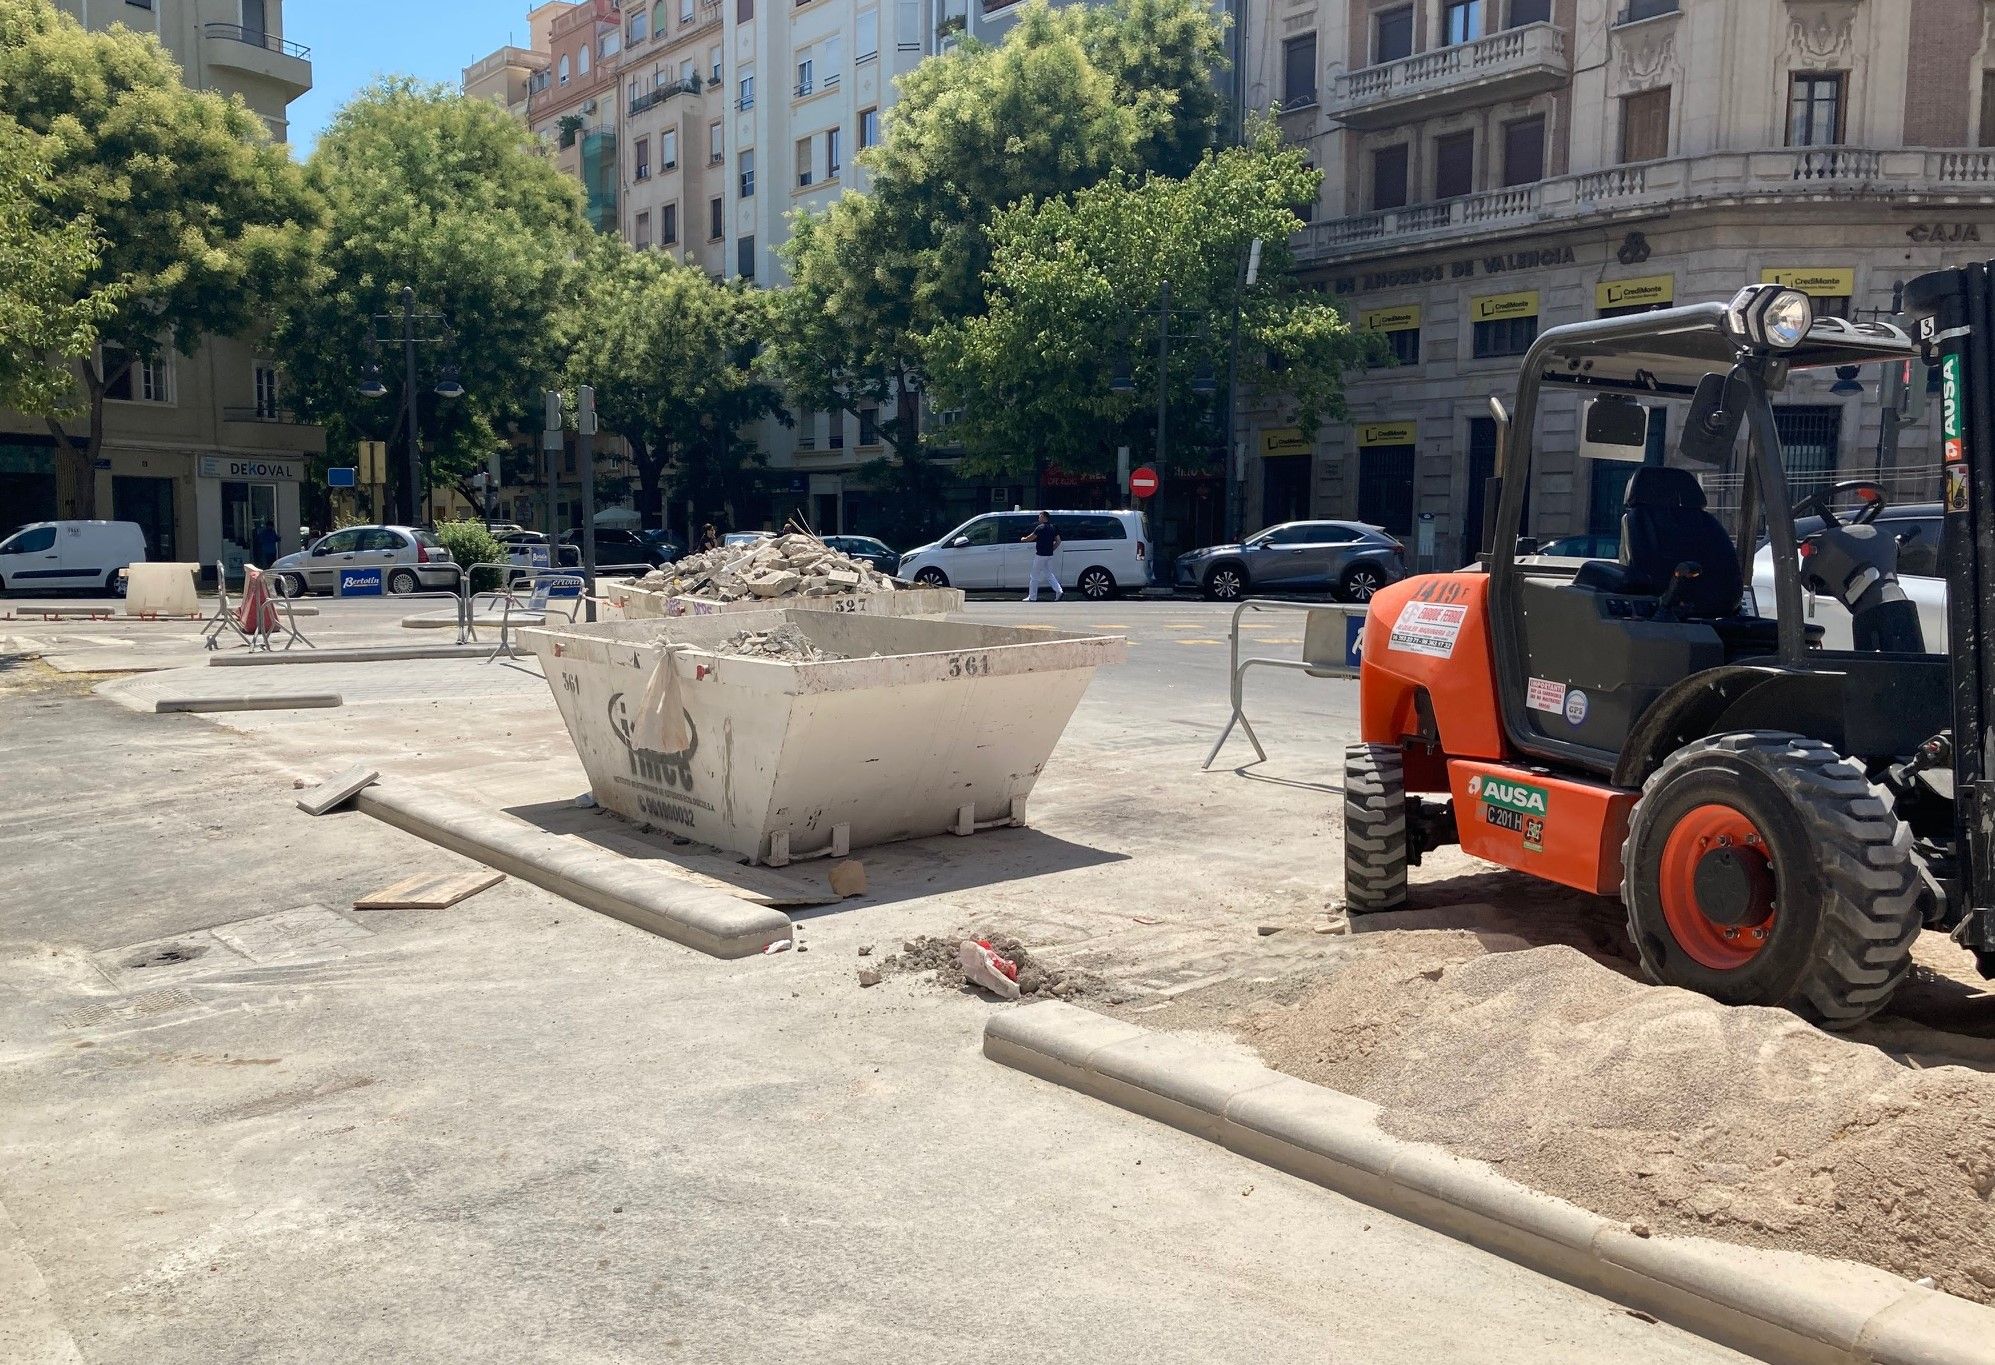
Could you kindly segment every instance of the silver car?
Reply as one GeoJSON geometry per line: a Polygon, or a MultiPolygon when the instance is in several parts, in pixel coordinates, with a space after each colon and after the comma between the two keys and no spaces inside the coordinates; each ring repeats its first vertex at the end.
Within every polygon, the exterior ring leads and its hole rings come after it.
{"type": "Polygon", "coordinates": [[[1197,549],[1176,559],[1176,586],[1198,590],[1214,600],[1234,601],[1250,593],[1334,593],[1352,601],[1368,601],[1378,589],[1407,575],[1406,547],[1378,526],[1346,521],[1296,521],[1270,527],[1240,543],[1197,549]]]}
{"type": "Polygon", "coordinates": [[[456,590],[460,576],[449,552],[430,531],[404,526],[360,526],[343,528],[322,537],[305,550],[278,559],[271,567],[275,590],[286,597],[326,592],[337,595],[403,595],[422,590],[456,590]]]}

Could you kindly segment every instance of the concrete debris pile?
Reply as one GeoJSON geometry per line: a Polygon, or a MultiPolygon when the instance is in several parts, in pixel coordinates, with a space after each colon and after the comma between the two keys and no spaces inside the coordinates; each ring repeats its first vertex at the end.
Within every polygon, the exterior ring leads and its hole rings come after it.
{"type": "Polygon", "coordinates": [[[894,581],[863,561],[855,560],[807,534],[793,533],[748,545],[726,546],[687,557],[653,571],[635,585],[642,589],[729,602],[747,599],[810,598],[893,591],[894,581]]]}
{"type": "Polygon", "coordinates": [[[794,624],[787,624],[770,629],[738,631],[728,639],[702,648],[707,652],[721,655],[763,659],[792,663],[814,663],[838,660],[845,657],[827,652],[819,647],[794,624]]]}
{"type": "MultiPolygon", "coordinates": [[[[1069,999],[1102,992],[1105,982],[1094,973],[1045,962],[1012,935],[979,931],[969,937],[988,944],[994,953],[1015,965],[1018,996],[1025,998],[1055,997],[1069,999]]],[[[886,976],[932,972],[937,984],[950,989],[960,989],[968,983],[960,950],[966,936],[922,936],[905,941],[900,952],[882,959],[879,970],[886,976]]]]}

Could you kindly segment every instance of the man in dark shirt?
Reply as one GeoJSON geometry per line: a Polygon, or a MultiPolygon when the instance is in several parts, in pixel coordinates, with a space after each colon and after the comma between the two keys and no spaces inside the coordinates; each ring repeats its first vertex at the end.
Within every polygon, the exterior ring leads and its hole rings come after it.
{"type": "Polygon", "coordinates": [[[1032,541],[1035,547],[1028,587],[1027,601],[1037,601],[1041,583],[1050,588],[1056,601],[1064,596],[1055,569],[1055,553],[1061,543],[1061,539],[1047,512],[1040,511],[1036,525],[1021,541],[1032,541]]]}

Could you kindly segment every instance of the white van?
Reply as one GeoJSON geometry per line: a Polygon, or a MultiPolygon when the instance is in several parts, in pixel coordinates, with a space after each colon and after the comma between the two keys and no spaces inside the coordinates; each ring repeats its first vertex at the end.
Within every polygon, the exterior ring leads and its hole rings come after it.
{"type": "Polygon", "coordinates": [[[44,521],[21,527],[0,540],[0,592],[51,592],[104,591],[123,597],[126,588],[122,571],[129,564],[146,562],[147,556],[143,531],[137,523],[110,521],[44,521]]]}
{"type": "MultiPolygon", "coordinates": [[[[976,516],[933,543],[902,555],[897,576],[927,586],[951,586],[966,590],[1026,590],[1035,548],[1025,540],[1037,522],[1037,512],[1002,512],[976,516]]],[[[1128,510],[1050,511],[1050,517],[1063,542],[1055,553],[1055,572],[1062,587],[1090,600],[1104,600],[1119,593],[1140,591],[1149,581],[1149,560],[1141,513],[1128,510]]]]}

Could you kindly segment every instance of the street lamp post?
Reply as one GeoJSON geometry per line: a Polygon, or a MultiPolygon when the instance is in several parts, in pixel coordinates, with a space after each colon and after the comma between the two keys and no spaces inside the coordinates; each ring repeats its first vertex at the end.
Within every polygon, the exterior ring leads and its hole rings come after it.
{"type": "Polygon", "coordinates": [[[381,382],[379,356],[384,324],[400,324],[405,363],[404,402],[406,410],[407,470],[406,525],[420,525],[424,484],[420,451],[416,383],[416,344],[433,342],[445,346],[445,357],[434,392],[442,398],[462,397],[464,392],[453,357],[455,337],[443,313],[416,313],[414,288],[405,286],[400,294],[401,313],[373,315],[369,342],[373,357],[358,389],[361,396],[372,399],[386,396],[386,386],[381,382]],[[417,323],[441,323],[441,335],[420,337],[417,333],[417,323]]]}

